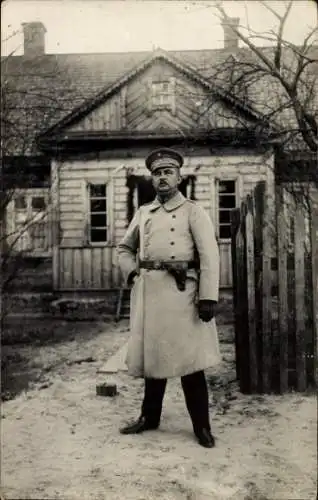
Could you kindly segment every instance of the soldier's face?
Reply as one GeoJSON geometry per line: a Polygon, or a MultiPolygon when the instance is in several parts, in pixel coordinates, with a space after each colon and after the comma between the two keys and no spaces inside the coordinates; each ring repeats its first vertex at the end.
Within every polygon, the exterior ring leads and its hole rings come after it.
{"type": "Polygon", "coordinates": [[[181,177],[179,171],[179,169],[171,167],[166,167],[164,168],[159,168],[154,171],[152,175],[152,179],[153,185],[155,189],[158,194],[167,194],[176,191],[181,181],[181,177]]]}

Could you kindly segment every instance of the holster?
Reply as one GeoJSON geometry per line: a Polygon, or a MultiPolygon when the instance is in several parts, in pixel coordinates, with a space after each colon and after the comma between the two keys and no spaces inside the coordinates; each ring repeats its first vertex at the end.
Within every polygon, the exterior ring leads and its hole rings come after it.
{"type": "Polygon", "coordinates": [[[167,271],[175,278],[177,288],[181,291],[185,291],[186,287],[187,270],[188,268],[186,264],[167,264],[166,267],[167,271]]]}

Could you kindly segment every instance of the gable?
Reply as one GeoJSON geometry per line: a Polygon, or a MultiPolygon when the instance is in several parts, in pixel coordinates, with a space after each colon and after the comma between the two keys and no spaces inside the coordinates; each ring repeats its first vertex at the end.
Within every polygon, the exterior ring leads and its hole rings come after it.
{"type": "Polygon", "coordinates": [[[86,132],[98,133],[139,132],[172,132],[183,135],[193,133],[199,129],[206,130],[218,128],[235,128],[255,122],[257,118],[242,105],[222,95],[217,91],[196,72],[160,54],[147,62],[134,72],[90,102],[86,102],[84,108],[76,110],[65,120],[52,131],[56,133],[78,136],[86,132]],[[153,100],[153,85],[159,82],[167,82],[171,96],[171,106],[165,107],[154,105],[153,100]]]}

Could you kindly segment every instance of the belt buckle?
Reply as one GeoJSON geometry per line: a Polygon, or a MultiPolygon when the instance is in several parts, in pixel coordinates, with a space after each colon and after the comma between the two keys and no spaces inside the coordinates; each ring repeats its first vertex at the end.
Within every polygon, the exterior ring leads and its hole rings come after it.
{"type": "Polygon", "coordinates": [[[160,270],[161,268],[161,261],[157,260],[156,259],[153,263],[153,268],[156,270],[160,270]]]}

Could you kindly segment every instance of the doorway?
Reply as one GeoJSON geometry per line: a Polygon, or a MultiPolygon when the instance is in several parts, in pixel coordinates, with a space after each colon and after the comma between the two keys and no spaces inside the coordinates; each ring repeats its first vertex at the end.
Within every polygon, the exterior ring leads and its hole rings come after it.
{"type": "MultiPolygon", "coordinates": [[[[132,219],[134,214],[139,207],[153,201],[156,195],[151,179],[149,177],[137,175],[129,175],[127,178],[128,195],[127,212],[127,218],[129,223],[132,219]]],[[[183,178],[179,188],[181,193],[186,197],[195,201],[195,185],[196,175],[188,175],[183,178]]]]}

